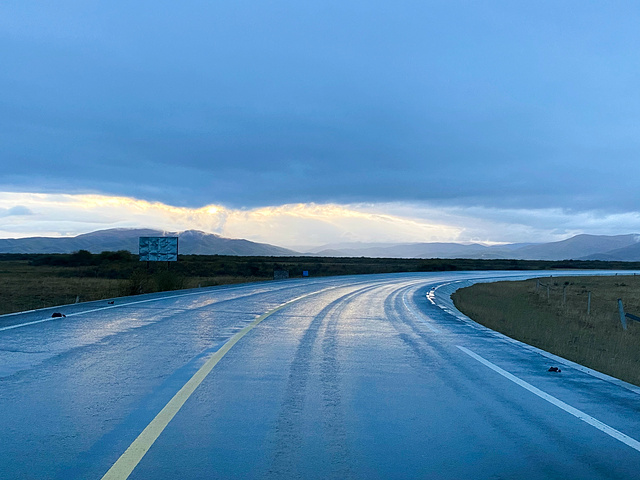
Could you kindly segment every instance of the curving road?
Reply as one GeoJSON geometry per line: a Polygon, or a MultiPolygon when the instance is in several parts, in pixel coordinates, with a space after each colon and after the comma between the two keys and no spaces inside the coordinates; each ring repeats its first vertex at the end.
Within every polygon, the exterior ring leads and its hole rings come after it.
{"type": "Polygon", "coordinates": [[[640,472],[640,389],[550,356],[474,324],[453,309],[448,295],[459,286],[483,278],[536,276],[531,273],[469,272],[384,275],[295,280],[177,292],[60,307],[66,318],[50,319],[51,310],[0,317],[0,479],[130,479],[300,478],[375,479],[408,478],[543,479],[639,478],[640,472]],[[561,366],[560,374],[548,373],[549,366],[561,366]]]}

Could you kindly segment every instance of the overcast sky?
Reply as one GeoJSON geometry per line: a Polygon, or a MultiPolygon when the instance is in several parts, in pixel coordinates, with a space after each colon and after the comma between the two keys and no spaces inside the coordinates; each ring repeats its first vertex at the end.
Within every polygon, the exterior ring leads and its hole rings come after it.
{"type": "Polygon", "coordinates": [[[578,233],[619,234],[640,232],[640,6],[637,2],[525,1],[264,2],[252,1],[4,1],[0,5],[0,236],[66,235],[119,226],[146,226],[173,230],[191,228],[286,245],[355,241],[554,241],[578,233]]]}

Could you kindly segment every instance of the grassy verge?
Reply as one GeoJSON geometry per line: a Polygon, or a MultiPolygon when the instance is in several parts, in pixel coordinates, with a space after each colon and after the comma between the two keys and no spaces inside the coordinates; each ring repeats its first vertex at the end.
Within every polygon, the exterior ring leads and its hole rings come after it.
{"type": "Polygon", "coordinates": [[[124,265],[111,264],[106,270],[99,266],[92,265],[60,266],[35,264],[29,260],[0,260],[0,314],[29,310],[73,303],[77,300],[83,302],[137,294],[237,283],[267,280],[263,277],[248,275],[222,275],[218,274],[202,275],[185,275],[183,272],[168,270],[165,265],[148,270],[136,263],[132,265],[124,265]]]}
{"type": "Polygon", "coordinates": [[[613,276],[609,277],[564,277],[540,279],[540,283],[535,279],[516,282],[503,282],[479,284],[457,291],[452,298],[457,308],[475,321],[511,337],[633,384],[640,385],[640,324],[627,319],[628,329],[623,330],[619,317],[617,299],[621,297],[626,312],[640,316],[640,276],[613,276]],[[586,312],[591,291],[590,314],[586,312]]]}
{"type": "Polygon", "coordinates": [[[72,254],[0,254],[0,314],[71,303],[79,297],[80,301],[98,300],[112,297],[207,286],[272,279],[274,270],[287,270],[291,278],[301,278],[306,271],[312,277],[336,275],[375,274],[381,273],[480,270],[627,269],[640,269],[640,263],[588,261],[548,261],[452,259],[341,258],[304,256],[298,257],[251,257],[208,255],[180,255],[178,261],[170,264],[150,262],[149,266],[138,260],[138,256],[126,251],[93,253],[81,250],[72,254]]]}

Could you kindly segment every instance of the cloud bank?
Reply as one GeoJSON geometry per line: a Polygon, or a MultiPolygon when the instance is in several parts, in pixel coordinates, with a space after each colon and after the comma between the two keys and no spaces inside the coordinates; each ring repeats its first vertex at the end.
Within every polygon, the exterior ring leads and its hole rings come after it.
{"type": "Polygon", "coordinates": [[[422,204],[437,208],[483,208],[487,210],[605,212],[606,216],[636,212],[640,196],[635,180],[640,174],[640,97],[637,86],[640,66],[635,57],[640,43],[640,5],[627,3],[541,2],[320,2],[185,2],[181,3],[113,2],[3,2],[0,6],[0,51],[4,68],[0,70],[0,135],[3,163],[0,190],[103,195],[134,198],[195,209],[214,204],[237,210],[296,204],[422,204]]]}
{"type": "Polygon", "coordinates": [[[233,209],[217,205],[195,208],[181,207],[131,198],[90,195],[6,193],[0,193],[0,212],[17,212],[21,214],[0,215],[0,237],[9,238],[32,236],[69,236],[109,228],[135,228],[146,227],[169,231],[196,229],[232,238],[241,238],[288,247],[308,247],[339,242],[374,242],[397,243],[430,242],[477,242],[492,243],[560,240],[579,233],[611,234],[640,232],[640,215],[635,213],[611,214],[576,213],[553,209],[526,210],[473,208],[435,208],[426,204],[392,203],[370,204],[295,204],[249,209],[233,209]]]}

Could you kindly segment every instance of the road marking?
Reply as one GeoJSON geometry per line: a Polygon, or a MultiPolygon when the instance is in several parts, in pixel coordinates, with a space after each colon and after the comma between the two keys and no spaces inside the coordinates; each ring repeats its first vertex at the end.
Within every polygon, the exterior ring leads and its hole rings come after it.
{"type": "MultiPolygon", "coordinates": [[[[184,293],[159,297],[154,298],[123,303],[96,308],[73,313],[66,314],[66,317],[70,317],[116,308],[118,308],[145,303],[182,297],[208,294],[212,292],[217,292],[243,289],[245,285],[232,287],[221,289],[184,293]]],[[[49,317],[42,319],[4,327],[0,327],[0,332],[3,331],[40,323],[64,319],[64,317],[49,317]]],[[[64,306],[52,307],[47,307],[46,310],[50,310],[61,309],[70,305],[62,305],[64,306]]],[[[37,311],[35,310],[24,312],[18,312],[6,315],[16,315],[24,313],[31,313],[37,311]]]]}
{"type": "Polygon", "coordinates": [[[434,333],[441,333],[441,330],[431,324],[431,321],[424,318],[422,314],[418,314],[413,308],[408,305],[406,298],[406,296],[409,290],[413,285],[412,285],[406,289],[403,295],[403,302],[405,306],[414,316],[420,320],[424,320],[422,324],[426,326],[430,330],[434,333]]]}
{"type": "Polygon", "coordinates": [[[615,429],[591,416],[569,405],[555,397],[537,388],[525,381],[504,370],[486,359],[466,348],[458,345],[457,348],[476,360],[513,382],[541,398],[570,414],[621,442],[640,452],[640,442],[615,429]]]}
{"type": "Polygon", "coordinates": [[[55,317],[51,318],[47,318],[35,321],[28,322],[20,324],[4,327],[0,328],[0,332],[1,331],[9,330],[35,324],[46,322],[54,320],[61,320],[64,318],[62,317],[55,317]]]}
{"type": "Polygon", "coordinates": [[[162,432],[192,394],[216,365],[232,347],[250,331],[265,319],[286,307],[304,298],[338,288],[334,286],[294,298],[261,315],[235,334],[216,352],[203,365],[185,384],[149,424],[113,465],[102,478],[102,480],[123,480],[127,479],[162,432]]]}
{"type": "MultiPolygon", "coordinates": [[[[71,317],[116,308],[118,308],[145,303],[189,296],[204,295],[211,293],[215,293],[231,291],[245,288],[247,284],[241,284],[243,285],[213,289],[208,289],[204,291],[199,291],[165,296],[119,304],[106,306],[67,314],[66,317],[71,317]]],[[[64,319],[64,317],[47,317],[47,318],[4,327],[0,327],[0,332],[40,323],[64,319]]],[[[30,310],[23,312],[18,312],[2,315],[0,317],[10,316],[36,312],[37,310],[30,310]]],[[[63,306],[49,307],[40,310],[49,310],[62,309],[71,305],[61,305],[63,306]]],[[[355,282],[351,285],[354,285],[367,282],[355,282]]]]}

